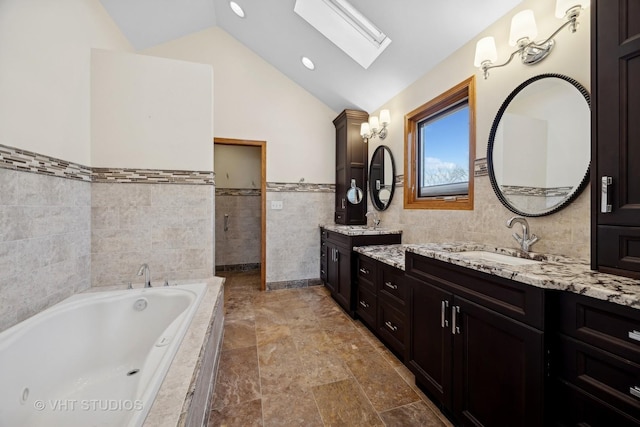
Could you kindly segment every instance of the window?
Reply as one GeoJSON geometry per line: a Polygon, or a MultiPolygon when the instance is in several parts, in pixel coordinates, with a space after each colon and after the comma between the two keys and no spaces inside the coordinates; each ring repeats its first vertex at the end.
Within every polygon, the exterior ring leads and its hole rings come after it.
{"type": "Polygon", "coordinates": [[[475,157],[475,127],[474,76],[463,82],[405,116],[405,208],[414,209],[473,209],[473,165],[475,157]]]}

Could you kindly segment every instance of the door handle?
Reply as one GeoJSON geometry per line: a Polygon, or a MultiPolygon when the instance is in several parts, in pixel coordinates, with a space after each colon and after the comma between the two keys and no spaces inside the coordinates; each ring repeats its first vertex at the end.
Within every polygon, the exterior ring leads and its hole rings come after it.
{"type": "Polygon", "coordinates": [[[608,193],[609,187],[612,183],[612,177],[608,176],[602,176],[601,181],[601,213],[610,213],[612,210],[612,206],[609,202],[609,197],[608,193]]]}
{"type": "Polygon", "coordinates": [[[441,327],[443,328],[448,327],[448,321],[446,318],[446,309],[449,305],[447,300],[442,300],[441,303],[441,327]]]}
{"type": "Polygon", "coordinates": [[[457,316],[460,312],[460,307],[458,306],[452,306],[452,333],[453,335],[458,334],[460,334],[460,329],[458,325],[457,326],[458,322],[457,316]]]}

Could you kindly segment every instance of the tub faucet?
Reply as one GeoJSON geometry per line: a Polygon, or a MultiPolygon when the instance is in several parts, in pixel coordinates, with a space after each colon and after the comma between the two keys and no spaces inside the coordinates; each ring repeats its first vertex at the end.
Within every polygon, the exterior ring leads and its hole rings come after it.
{"type": "Polygon", "coordinates": [[[506,224],[508,228],[512,228],[513,224],[517,223],[521,224],[523,231],[522,237],[517,233],[513,233],[512,235],[516,241],[520,244],[521,248],[524,252],[528,252],[533,244],[540,239],[534,234],[529,235],[529,227],[528,223],[525,218],[516,216],[509,219],[506,224]]]}
{"type": "Polygon", "coordinates": [[[138,276],[142,276],[144,273],[145,277],[145,283],[144,287],[146,288],[150,288],[151,286],[150,276],[150,272],[148,264],[144,263],[140,267],[137,273],[138,276]]]}
{"type": "Polygon", "coordinates": [[[373,217],[373,227],[374,229],[379,226],[381,220],[380,219],[378,216],[377,212],[369,211],[364,215],[368,218],[371,214],[373,217]]]}

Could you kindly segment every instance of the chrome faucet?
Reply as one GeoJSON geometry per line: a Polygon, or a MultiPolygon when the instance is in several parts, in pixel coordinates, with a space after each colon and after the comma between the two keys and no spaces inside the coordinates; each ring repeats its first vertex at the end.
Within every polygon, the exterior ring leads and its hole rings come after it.
{"type": "Polygon", "coordinates": [[[145,277],[145,283],[144,287],[146,288],[150,288],[151,286],[150,276],[150,272],[148,264],[144,263],[140,267],[137,273],[138,276],[142,276],[144,273],[145,277]]]}
{"type": "Polygon", "coordinates": [[[380,219],[376,211],[369,211],[364,215],[368,218],[371,214],[373,216],[373,220],[372,220],[374,225],[373,227],[374,229],[379,226],[381,220],[380,219]]]}
{"type": "Polygon", "coordinates": [[[533,244],[540,239],[534,234],[529,235],[529,227],[528,223],[525,218],[516,216],[509,219],[506,224],[508,228],[512,228],[513,224],[517,223],[521,224],[523,231],[522,237],[518,233],[513,233],[512,235],[516,241],[520,244],[521,248],[524,252],[528,252],[533,244]]]}

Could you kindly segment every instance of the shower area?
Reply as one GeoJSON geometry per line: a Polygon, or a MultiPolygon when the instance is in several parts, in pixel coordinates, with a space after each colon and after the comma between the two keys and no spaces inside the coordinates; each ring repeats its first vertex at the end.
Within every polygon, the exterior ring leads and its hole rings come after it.
{"type": "Polygon", "coordinates": [[[256,146],[234,145],[214,143],[214,165],[216,186],[215,195],[215,243],[216,247],[215,256],[216,272],[229,271],[259,271],[261,267],[261,217],[262,213],[261,202],[261,148],[256,146]]]}

